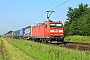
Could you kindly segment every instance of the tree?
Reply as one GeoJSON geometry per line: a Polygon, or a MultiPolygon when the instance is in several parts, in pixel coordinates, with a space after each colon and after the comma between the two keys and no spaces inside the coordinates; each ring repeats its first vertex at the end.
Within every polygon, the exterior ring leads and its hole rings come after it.
{"type": "Polygon", "coordinates": [[[82,4],[77,5],[80,6],[78,8],[74,8],[70,7],[68,9],[67,17],[67,21],[65,21],[64,26],[65,36],[74,35],[81,35],[85,36],[86,35],[90,35],[90,31],[89,33],[90,29],[90,9],[86,3],[85,5],[81,3],[82,4]]]}

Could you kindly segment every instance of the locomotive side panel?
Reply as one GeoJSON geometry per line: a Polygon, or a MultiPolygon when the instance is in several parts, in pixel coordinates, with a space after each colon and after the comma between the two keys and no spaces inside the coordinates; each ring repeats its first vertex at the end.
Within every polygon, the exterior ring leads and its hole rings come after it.
{"type": "Polygon", "coordinates": [[[45,36],[45,31],[44,33],[45,30],[44,25],[38,26],[40,27],[39,31],[40,29],[40,35],[41,37],[39,38],[44,38],[45,36]]]}
{"type": "Polygon", "coordinates": [[[44,25],[44,34],[46,38],[50,38],[49,30],[50,32],[49,22],[45,22],[44,25]]]}
{"type": "Polygon", "coordinates": [[[45,28],[46,29],[44,24],[42,25],[33,27],[32,30],[32,37],[39,38],[45,38],[47,36],[45,30],[46,32],[45,28]]]}
{"type": "Polygon", "coordinates": [[[36,28],[36,34],[35,34],[38,39],[40,35],[40,27],[38,25],[36,28]]]}
{"type": "Polygon", "coordinates": [[[37,32],[36,31],[36,27],[32,27],[32,38],[34,38],[35,37],[37,32]]]}

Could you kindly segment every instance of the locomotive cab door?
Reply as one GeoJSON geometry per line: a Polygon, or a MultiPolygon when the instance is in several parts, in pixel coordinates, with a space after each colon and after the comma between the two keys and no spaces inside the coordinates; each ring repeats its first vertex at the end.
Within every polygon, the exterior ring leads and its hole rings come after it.
{"type": "Polygon", "coordinates": [[[47,37],[47,25],[45,24],[44,32],[44,36],[47,37]]]}

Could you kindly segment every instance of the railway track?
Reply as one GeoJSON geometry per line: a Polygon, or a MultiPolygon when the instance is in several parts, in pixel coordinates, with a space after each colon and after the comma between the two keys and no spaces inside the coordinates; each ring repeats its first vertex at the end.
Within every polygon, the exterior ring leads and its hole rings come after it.
{"type": "Polygon", "coordinates": [[[76,42],[65,42],[63,43],[54,43],[50,44],[52,43],[46,43],[48,44],[58,46],[67,48],[71,49],[80,50],[85,50],[83,51],[87,50],[90,51],[90,43],[86,43],[76,42]]]}
{"type": "Polygon", "coordinates": [[[90,52],[90,43],[86,43],[74,42],[64,42],[64,44],[59,44],[60,47],[64,47],[72,49],[81,50],[89,50],[90,52]]]}
{"type": "Polygon", "coordinates": [[[80,50],[84,51],[87,50],[85,51],[90,51],[90,43],[86,43],[76,42],[66,42],[62,43],[46,43],[49,45],[57,46],[64,47],[70,49],[80,50]]]}
{"type": "MultiPolygon", "coordinates": [[[[76,42],[63,42],[65,43],[61,43],[55,44],[57,43],[53,44],[48,43],[48,44],[58,46],[67,48],[71,49],[80,50],[85,50],[83,51],[87,50],[90,51],[90,43],[86,43],[76,42]]],[[[29,54],[23,51],[25,53],[28,55],[29,54]]],[[[20,48],[19,49],[22,51],[20,48]]],[[[17,46],[17,48],[18,48],[18,47],[17,46]]]]}
{"type": "MultiPolygon", "coordinates": [[[[53,44],[47,43],[48,44],[58,46],[67,48],[71,49],[80,50],[86,50],[90,51],[90,43],[86,43],[76,42],[66,42],[62,43],[57,43],[59,44],[55,43],[56,44],[52,43],[53,44]]],[[[43,43],[45,43],[44,41],[43,43]]],[[[41,43],[41,42],[40,41],[40,43],[41,43]]]]}

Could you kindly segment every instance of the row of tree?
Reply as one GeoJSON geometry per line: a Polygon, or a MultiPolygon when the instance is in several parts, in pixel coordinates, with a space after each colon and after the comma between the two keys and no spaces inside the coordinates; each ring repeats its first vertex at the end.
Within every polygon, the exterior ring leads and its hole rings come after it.
{"type": "Polygon", "coordinates": [[[82,3],[78,5],[79,7],[78,8],[74,8],[70,7],[68,8],[67,19],[64,24],[64,28],[65,36],[70,36],[71,34],[71,36],[75,35],[86,36],[90,36],[90,6],[89,8],[87,4],[82,4],[82,3]]]}

